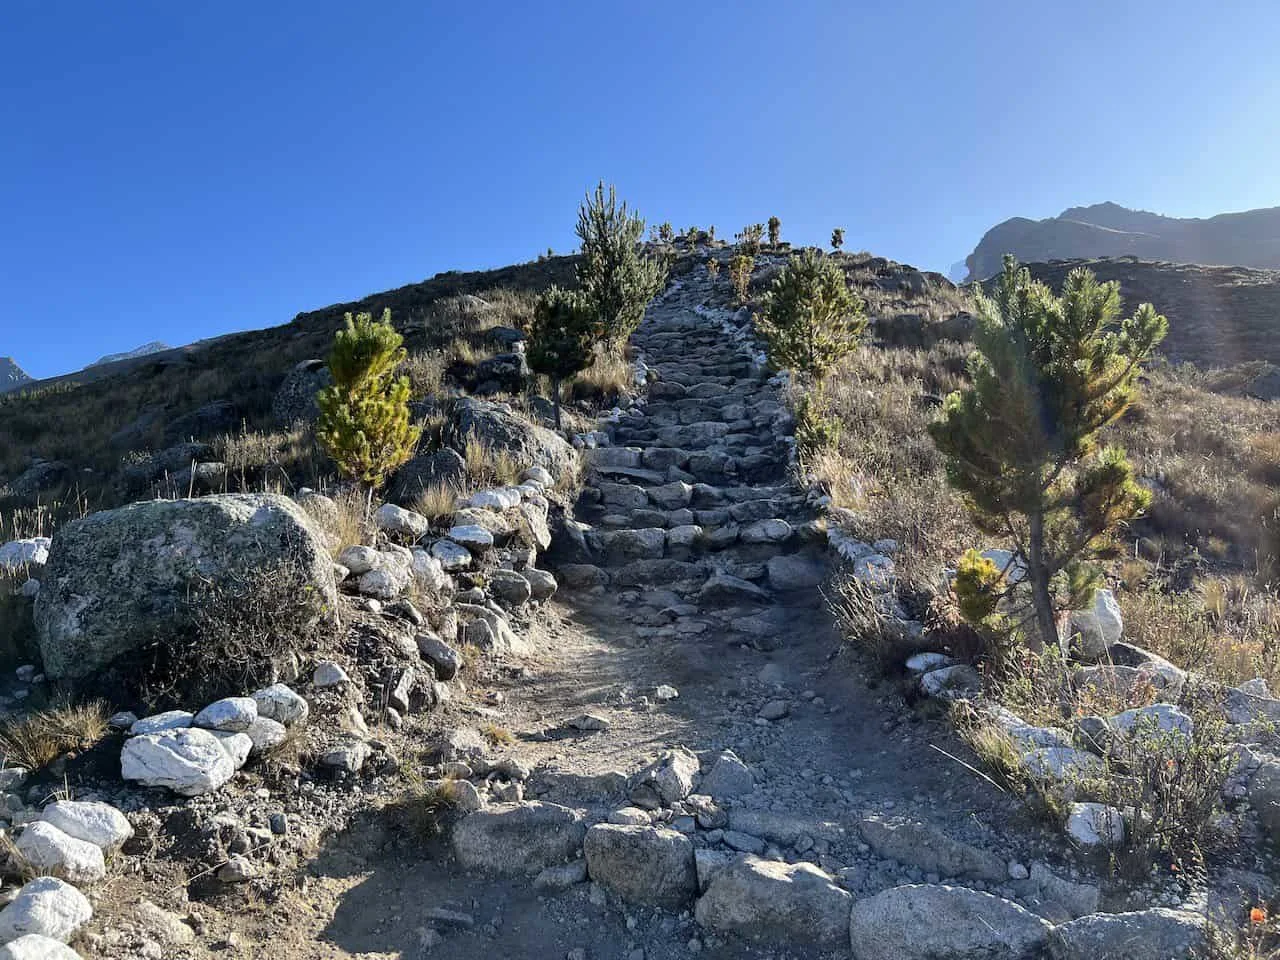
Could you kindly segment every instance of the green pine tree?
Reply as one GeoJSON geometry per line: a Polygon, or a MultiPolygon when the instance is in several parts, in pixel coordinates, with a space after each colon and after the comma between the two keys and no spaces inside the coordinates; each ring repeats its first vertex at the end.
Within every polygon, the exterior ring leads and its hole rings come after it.
{"type": "Polygon", "coordinates": [[[845,233],[844,229],[839,227],[832,230],[831,245],[834,250],[840,250],[843,245],[845,233]]]}
{"type": "Polygon", "coordinates": [[[776,216],[770,216],[767,223],[768,239],[770,246],[776,248],[780,241],[780,219],[776,216]]]}
{"type": "Polygon", "coordinates": [[[421,430],[411,423],[409,405],[410,388],[408,378],[393,375],[406,356],[402,338],[390,323],[390,310],[384,310],[381,321],[374,321],[370,313],[345,314],[346,326],[337,333],[328,364],[334,382],[316,395],[320,413],[316,428],[317,438],[344,475],[375,490],[413,454],[421,430]]]}
{"type": "Polygon", "coordinates": [[[527,362],[533,371],[547,376],[551,379],[555,421],[557,428],[561,425],[562,382],[578,374],[590,365],[594,347],[600,338],[601,326],[585,297],[580,292],[561,289],[553,286],[539,297],[535,305],[527,353],[527,362]]]}
{"type": "MultiPolygon", "coordinates": [[[[941,418],[929,426],[933,440],[946,459],[949,482],[964,496],[979,528],[1012,541],[1016,560],[1025,567],[1030,609],[1013,627],[1035,624],[1028,641],[1036,648],[1057,642],[1056,613],[1088,605],[1102,574],[1096,562],[1114,554],[1115,529],[1137,516],[1150,503],[1150,494],[1135,483],[1132,467],[1122,449],[1099,446],[1099,433],[1123,414],[1135,397],[1140,369],[1167,331],[1167,321],[1148,303],[1121,321],[1119,285],[1099,282],[1088,269],[1072,270],[1059,296],[1008,257],[993,296],[977,291],[976,351],[971,360],[972,386],[947,398],[941,418]]],[[[1017,596],[1002,574],[970,563],[966,582],[969,592],[1017,596]]],[[[993,601],[965,600],[970,613],[994,610],[993,601]]]]}
{"type": "Polygon", "coordinates": [[[836,264],[813,249],[807,249],[800,255],[792,256],[765,296],[763,315],[757,319],[757,329],[765,339],[769,356],[775,365],[806,373],[819,384],[836,363],[856,347],[868,325],[863,302],[850,291],[844,274],[836,264]]]}
{"type": "Polygon", "coordinates": [[[614,187],[610,186],[606,195],[604,182],[600,182],[593,195],[589,195],[580,207],[576,232],[582,243],[581,256],[577,271],[579,287],[603,328],[604,335],[611,348],[618,350],[639,324],[648,304],[665,286],[667,272],[664,263],[641,255],[638,246],[644,233],[645,221],[629,212],[626,203],[618,204],[614,187]]]}

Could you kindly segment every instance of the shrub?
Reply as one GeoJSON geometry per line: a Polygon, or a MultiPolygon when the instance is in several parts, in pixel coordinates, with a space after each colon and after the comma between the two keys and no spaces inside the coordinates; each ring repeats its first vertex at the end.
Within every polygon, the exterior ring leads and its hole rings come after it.
{"type": "Polygon", "coordinates": [[[665,287],[666,269],[663,263],[640,255],[637,246],[644,231],[644,220],[629,213],[626,203],[618,204],[614,188],[610,185],[607,196],[602,181],[580,206],[576,232],[582,243],[581,256],[577,269],[579,287],[602,327],[608,342],[618,346],[629,337],[642,319],[646,305],[665,287]]]}
{"type": "Polygon", "coordinates": [[[587,369],[593,358],[593,349],[601,333],[600,323],[583,296],[579,292],[552,287],[538,299],[530,332],[527,359],[530,369],[550,378],[556,428],[561,427],[562,382],[587,369]]]}
{"type": "Polygon", "coordinates": [[[1026,565],[1036,634],[1030,639],[1046,645],[1057,642],[1056,611],[1087,606],[1101,574],[1094,561],[1112,555],[1114,529],[1138,515],[1150,503],[1151,494],[1136,484],[1130,463],[1120,448],[1097,449],[1098,432],[1121,416],[1132,400],[1140,367],[1166,332],[1168,322],[1147,303],[1121,323],[1118,284],[1100,284],[1088,270],[1072,271],[1059,297],[1008,258],[994,297],[977,294],[977,349],[971,361],[972,387],[947,397],[941,418],[930,425],[930,435],[947,460],[948,481],[964,495],[977,525],[986,533],[1011,538],[1017,555],[1026,565]]]}
{"type": "Polygon", "coordinates": [[[768,241],[771,246],[776,248],[780,241],[780,219],[776,216],[770,216],[767,226],[768,232],[768,241]]]}
{"type": "Polygon", "coordinates": [[[658,238],[664,243],[670,243],[674,238],[674,231],[671,223],[668,221],[660,225],[658,229],[658,238]]]}
{"type": "Polygon", "coordinates": [[[381,321],[373,321],[371,314],[345,315],[346,327],[337,333],[329,361],[333,384],[319,392],[317,400],[321,412],[316,429],[317,437],[343,474],[374,489],[382,485],[388,475],[413,455],[420,432],[410,422],[408,377],[392,375],[406,358],[402,337],[392,328],[389,309],[384,311],[381,321]]]}
{"type": "Polygon", "coordinates": [[[765,229],[764,225],[758,223],[745,226],[736,237],[739,253],[753,257],[760,253],[761,247],[761,242],[765,229]]]}
{"type": "Polygon", "coordinates": [[[754,257],[744,254],[740,254],[732,257],[729,262],[729,274],[735,293],[736,301],[741,305],[747,302],[752,271],[754,267],[754,257]]]}
{"type": "Polygon", "coordinates": [[[805,373],[820,382],[835,364],[856,347],[866,328],[867,320],[862,302],[850,291],[843,272],[836,265],[813,250],[807,250],[801,255],[791,257],[788,265],[775,280],[765,298],[763,314],[756,325],[766,341],[770,358],[776,365],[805,373]]]}
{"type": "Polygon", "coordinates": [[[839,250],[842,248],[844,240],[845,232],[843,228],[834,228],[831,237],[831,245],[834,250],[839,250]]]}
{"type": "Polygon", "coordinates": [[[720,270],[720,261],[713,257],[709,257],[705,265],[709,279],[714,282],[718,277],[720,270]]]}
{"type": "Polygon", "coordinates": [[[812,394],[807,393],[802,395],[796,400],[794,412],[796,442],[801,455],[807,457],[822,451],[832,450],[838,447],[841,429],[841,423],[839,419],[829,414],[820,400],[812,394]]]}
{"type": "Polygon", "coordinates": [[[333,612],[326,609],[324,598],[310,587],[300,592],[282,587],[284,583],[297,583],[298,577],[282,572],[279,581],[269,573],[254,571],[203,584],[185,598],[179,616],[187,628],[164,633],[142,646],[126,675],[136,684],[136,695],[153,707],[208,702],[227,696],[239,695],[275,681],[280,672],[318,639],[319,629],[300,629],[299,624],[324,624],[333,612]]]}

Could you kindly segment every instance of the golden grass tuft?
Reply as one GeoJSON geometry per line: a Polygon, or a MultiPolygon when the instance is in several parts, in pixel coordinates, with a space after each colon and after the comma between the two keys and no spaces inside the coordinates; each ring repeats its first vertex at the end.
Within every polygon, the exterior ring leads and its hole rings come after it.
{"type": "Polygon", "coordinates": [[[494,450],[474,436],[468,436],[463,455],[468,479],[477,485],[510,485],[515,483],[522,466],[505,450],[494,450]]]}
{"type": "Polygon", "coordinates": [[[481,726],[480,731],[492,746],[508,746],[514,743],[516,738],[510,730],[491,721],[481,726]]]}
{"type": "Polygon", "coordinates": [[[455,512],[458,499],[466,495],[462,488],[451,484],[437,483],[422,489],[413,501],[411,509],[434,522],[455,512]]]}
{"type": "Polygon", "coordinates": [[[67,752],[89,749],[106,735],[109,709],[105,702],[97,700],[76,704],[63,700],[35,712],[0,721],[0,751],[6,765],[16,765],[32,770],[41,769],[67,752]]]}

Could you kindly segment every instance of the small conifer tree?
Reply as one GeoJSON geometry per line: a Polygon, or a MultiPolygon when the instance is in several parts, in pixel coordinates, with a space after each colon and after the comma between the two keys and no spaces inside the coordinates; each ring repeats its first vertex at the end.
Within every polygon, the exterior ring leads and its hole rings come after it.
{"type": "Polygon", "coordinates": [[[316,428],[317,438],[343,474],[373,490],[381,486],[389,475],[413,455],[421,430],[411,423],[409,379],[393,375],[406,356],[402,338],[390,323],[390,310],[384,310],[381,320],[375,322],[370,313],[345,314],[345,328],[337,332],[328,363],[333,382],[316,395],[320,413],[316,428]]]}
{"type": "Polygon", "coordinates": [[[674,231],[671,223],[669,221],[659,225],[658,235],[660,240],[664,243],[670,243],[674,237],[674,231]]]}
{"type": "Polygon", "coordinates": [[[555,423],[558,429],[561,425],[562,382],[575,376],[590,365],[594,347],[600,337],[600,324],[581,292],[561,289],[553,286],[539,297],[535,305],[528,346],[527,361],[533,371],[548,376],[551,381],[555,423]]]}
{"type": "Polygon", "coordinates": [[[758,223],[745,226],[736,238],[738,249],[741,254],[753,257],[760,253],[762,239],[765,229],[764,225],[758,223]]]}
{"type": "Polygon", "coordinates": [[[593,195],[589,195],[580,207],[576,232],[582,243],[581,256],[577,269],[579,287],[600,324],[607,342],[612,349],[617,351],[638,325],[648,304],[664,287],[667,273],[665,264],[657,259],[642,257],[637,249],[645,227],[644,220],[629,213],[626,203],[618,204],[612,185],[606,195],[604,183],[600,181],[593,195]]]}
{"type": "Polygon", "coordinates": [[[850,291],[843,270],[814,249],[807,249],[802,254],[791,257],[787,266],[775,280],[765,298],[763,314],[756,325],[765,340],[773,364],[805,373],[819,383],[836,363],[856,347],[868,324],[863,302],[850,291]]]}
{"type": "MultiPolygon", "coordinates": [[[[947,461],[948,482],[964,496],[974,520],[984,532],[1009,539],[1030,594],[1029,613],[1010,624],[1016,630],[1033,623],[1027,637],[1033,648],[1057,642],[1057,612],[1088,606],[1102,575],[1096,561],[1115,555],[1115,530],[1138,515],[1150,503],[1150,493],[1138,485],[1123,449],[1099,446],[1100,432],[1122,415],[1135,397],[1140,369],[1167,331],[1167,320],[1146,303],[1121,321],[1119,285],[1099,282],[1086,268],[1071,271],[1059,296],[1008,257],[992,296],[976,290],[977,316],[971,386],[946,398],[941,418],[930,425],[930,434],[947,461]]],[[[1014,596],[1004,571],[969,557],[964,567],[962,613],[987,616],[995,609],[992,597],[1014,596]]]]}
{"type": "Polygon", "coordinates": [[[834,250],[840,250],[843,245],[845,233],[844,229],[838,227],[833,230],[831,238],[831,245],[834,250]]]}
{"type": "Polygon", "coordinates": [[[709,279],[714,282],[718,277],[721,266],[720,261],[714,257],[709,257],[706,262],[706,268],[709,279]]]}
{"type": "Polygon", "coordinates": [[[780,241],[780,219],[776,216],[770,216],[767,223],[768,229],[768,241],[771,247],[776,248],[780,241]]]}

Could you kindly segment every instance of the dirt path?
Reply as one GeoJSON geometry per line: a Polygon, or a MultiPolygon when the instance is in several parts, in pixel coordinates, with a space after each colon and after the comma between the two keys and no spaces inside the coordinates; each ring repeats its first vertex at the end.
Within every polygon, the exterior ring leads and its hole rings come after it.
{"type": "MultiPolygon", "coordinates": [[[[766,857],[815,862],[858,897],[904,882],[937,881],[926,869],[876,854],[851,831],[811,837],[805,823],[850,824],[869,815],[910,817],[1008,861],[1014,878],[1033,860],[1061,861],[1061,843],[1035,823],[1023,807],[942,753],[969,756],[944,722],[904,706],[897,689],[874,680],[844,651],[818,585],[827,559],[805,525],[811,519],[798,492],[787,485],[789,449],[778,386],[762,375],[720,311],[703,306],[711,291],[704,278],[677,284],[650,312],[635,341],[655,377],[643,412],[623,417],[613,428],[615,447],[592,454],[594,466],[580,513],[590,524],[581,563],[561,566],[565,587],[535,625],[536,654],[520,673],[496,683],[497,721],[514,733],[513,754],[537,769],[526,795],[588,809],[596,820],[627,803],[619,784],[663,750],[682,745],[705,758],[730,749],[753,770],[757,788],[734,802],[733,809],[798,824],[795,843],[761,839],[766,857]],[[607,721],[605,731],[577,731],[565,722],[587,712],[607,721]]],[[[699,929],[689,914],[628,905],[589,882],[555,893],[534,889],[528,879],[496,880],[460,873],[441,840],[425,846],[400,812],[384,809],[331,840],[294,889],[256,910],[239,943],[245,954],[268,942],[277,956],[302,958],[493,958],[624,960],[688,957],[817,957],[810,947],[757,947],[699,929]],[[441,907],[464,915],[451,920],[430,912],[441,907]]],[[[694,828],[680,825],[700,845],[728,849],[717,833],[694,828]]],[[[995,879],[969,885],[1014,896],[995,879]]]]}

